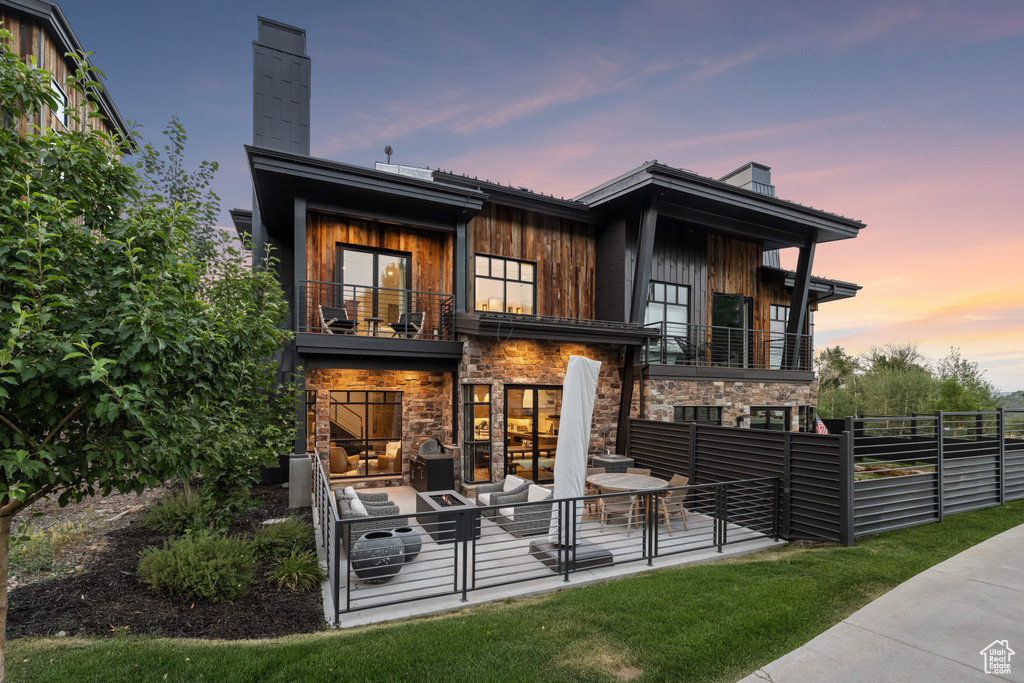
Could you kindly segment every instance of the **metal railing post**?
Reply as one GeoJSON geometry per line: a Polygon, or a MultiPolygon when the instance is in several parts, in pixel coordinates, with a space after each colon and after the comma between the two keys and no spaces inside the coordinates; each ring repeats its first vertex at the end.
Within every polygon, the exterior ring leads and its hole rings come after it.
{"type": "Polygon", "coordinates": [[[1005,448],[1006,444],[1005,433],[1005,413],[1003,407],[997,407],[996,412],[997,427],[996,432],[998,443],[998,485],[999,505],[1005,504],[1005,448]]]}
{"type": "Polygon", "coordinates": [[[849,417],[845,420],[847,429],[840,434],[840,444],[838,468],[839,520],[839,542],[845,547],[850,547],[854,544],[856,516],[854,469],[854,442],[853,419],[849,417]]]}
{"type": "Polygon", "coordinates": [[[944,476],[943,471],[944,449],[944,441],[943,437],[944,429],[944,422],[943,411],[940,410],[935,412],[936,424],[936,449],[937,496],[938,518],[939,523],[944,520],[944,476]]]}
{"type": "MultiPolygon", "coordinates": [[[[456,512],[455,527],[452,534],[456,534],[461,522],[461,526],[464,531],[462,543],[462,593],[461,602],[468,602],[468,572],[469,554],[468,549],[469,537],[475,534],[474,526],[470,525],[467,532],[466,517],[467,513],[464,511],[456,512]]],[[[453,544],[458,546],[458,543],[453,544]]]]}
{"type": "Polygon", "coordinates": [[[570,506],[571,501],[567,499],[560,505],[566,516],[559,515],[559,523],[563,529],[560,529],[560,537],[564,538],[564,567],[563,565],[564,573],[563,581],[568,584],[571,566],[570,561],[570,557],[571,529],[575,523],[574,516],[570,522],[569,516],[573,511],[570,506]]]}

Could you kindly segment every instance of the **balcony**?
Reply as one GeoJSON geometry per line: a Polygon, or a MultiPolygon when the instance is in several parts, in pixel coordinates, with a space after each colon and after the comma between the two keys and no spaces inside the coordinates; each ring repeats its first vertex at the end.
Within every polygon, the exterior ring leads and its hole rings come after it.
{"type": "Polygon", "coordinates": [[[650,342],[658,332],[633,323],[577,318],[481,311],[469,313],[460,313],[456,320],[457,331],[476,336],[493,336],[500,339],[512,338],[557,341],[642,346],[650,342]]]}
{"type": "Polygon", "coordinates": [[[300,342],[309,335],[324,336],[313,345],[322,348],[329,346],[348,346],[359,349],[382,348],[382,345],[408,347],[409,340],[452,342],[455,336],[453,295],[389,288],[351,285],[329,282],[305,281],[299,288],[296,332],[300,333],[300,342]]]}
{"type": "Polygon", "coordinates": [[[812,374],[812,335],[667,322],[661,321],[648,324],[647,328],[660,332],[646,347],[646,362],[653,366],[680,366],[688,368],[709,368],[713,371],[694,373],[701,375],[743,376],[742,371],[794,371],[812,374]]]}

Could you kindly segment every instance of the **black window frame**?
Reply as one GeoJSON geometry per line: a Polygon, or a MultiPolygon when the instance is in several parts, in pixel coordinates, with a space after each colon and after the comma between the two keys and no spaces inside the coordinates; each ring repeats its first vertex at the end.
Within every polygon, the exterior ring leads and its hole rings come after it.
{"type": "Polygon", "coordinates": [[[463,391],[462,404],[465,423],[463,431],[463,480],[468,483],[485,483],[492,481],[493,457],[493,405],[492,401],[493,387],[489,384],[463,384],[463,391]],[[487,406],[486,429],[486,435],[485,440],[478,440],[477,436],[476,407],[487,406]],[[486,479],[476,479],[476,454],[480,448],[485,448],[488,466],[486,479]],[[481,387],[486,388],[487,392],[487,401],[476,401],[476,389],[481,387]]]}
{"type": "Polygon", "coordinates": [[[792,406],[751,406],[748,421],[749,427],[755,429],[764,429],[774,431],[791,431],[792,406]],[[770,417],[772,411],[784,411],[784,421],[781,429],[777,429],[769,425],[774,424],[770,417]],[[765,422],[765,426],[754,426],[754,412],[760,412],[765,411],[767,414],[765,422]]]}
{"type": "Polygon", "coordinates": [[[674,410],[673,421],[679,423],[692,423],[717,426],[722,426],[722,406],[705,406],[675,405],[674,410]],[[692,417],[687,417],[685,413],[691,413],[692,417]],[[700,415],[703,411],[703,417],[700,415]]]}
{"type": "Polygon", "coordinates": [[[538,268],[536,262],[508,257],[479,253],[475,253],[473,270],[474,284],[473,306],[475,311],[486,312],[495,312],[477,307],[478,301],[478,281],[482,279],[502,282],[502,292],[503,310],[499,313],[508,313],[508,283],[512,282],[521,285],[526,284],[530,285],[532,294],[531,299],[531,313],[518,313],[518,315],[537,315],[537,280],[538,268]],[[519,263],[520,278],[515,280],[507,278],[507,263],[519,263]],[[493,275],[494,270],[493,265],[494,261],[500,261],[506,264],[503,270],[506,275],[498,277],[493,275]],[[523,264],[531,266],[533,273],[532,280],[522,280],[522,268],[523,264]],[[488,266],[488,275],[482,275],[477,272],[480,259],[486,259],[488,266]]]}
{"type": "MultiPolygon", "coordinates": [[[[329,393],[329,405],[390,405],[397,406],[399,434],[385,437],[371,437],[364,435],[357,438],[341,439],[334,439],[329,435],[330,444],[344,447],[349,456],[354,454],[350,449],[360,454],[360,465],[361,473],[353,476],[376,477],[402,477],[401,473],[369,474],[370,449],[383,454],[388,442],[398,441],[403,443],[404,427],[403,413],[402,409],[404,392],[399,391],[376,389],[343,389],[337,390],[331,389],[329,393]],[[384,394],[384,400],[376,401],[369,400],[372,394],[384,394]],[[352,400],[352,394],[364,394],[365,400],[352,400]],[[335,399],[342,394],[346,395],[345,401],[335,399]],[[387,400],[394,397],[398,400],[387,400]],[[359,445],[354,449],[353,444],[359,445]]],[[[327,422],[330,424],[330,415],[327,422]]]]}

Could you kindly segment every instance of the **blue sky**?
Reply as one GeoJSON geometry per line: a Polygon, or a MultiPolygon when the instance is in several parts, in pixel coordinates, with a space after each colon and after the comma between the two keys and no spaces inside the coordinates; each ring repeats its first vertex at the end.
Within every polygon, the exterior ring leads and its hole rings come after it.
{"type": "Polygon", "coordinates": [[[751,159],[771,166],[778,196],[863,220],[868,226],[859,239],[820,247],[814,272],[865,286],[854,300],[826,305],[817,318],[818,346],[838,343],[855,353],[889,342],[914,342],[934,361],[956,346],[987,370],[989,380],[1003,390],[1024,388],[1024,231],[1017,202],[1024,149],[1024,2],[1009,0],[826,3],[818,2],[432,2],[222,2],[132,3],[119,0],[64,0],[60,5],[95,63],[107,73],[111,93],[124,117],[141,123],[145,138],[153,141],[172,114],[179,115],[190,134],[190,156],[222,164],[215,186],[225,208],[248,207],[251,200],[242,146],[251,141],[251,49],[258,14],[306,29],[312,65],[312,154],[366,166],[383,159],[384,144],[394,146],[393,161],[455,171],[569,197],[651,159],[718,178],[751,159]]]}

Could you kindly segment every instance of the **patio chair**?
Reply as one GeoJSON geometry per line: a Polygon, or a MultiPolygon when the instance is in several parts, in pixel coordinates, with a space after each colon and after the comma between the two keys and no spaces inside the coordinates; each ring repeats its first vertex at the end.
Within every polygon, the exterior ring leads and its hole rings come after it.
{"type": "Polygon", "coordinates": [[[648,468],[644,468],[626,467],[626,474],[634,474],[646,476],[651,476],[652,470],[648,468]]]}
{"type": "MultiPolygon", "coordinates": [[[[598,495],[601,493],[600,488],[591,484],[585,484],[584,493],[585,496],[598,495]]],[[[606,474],[606,467],[588,467],[586,470],[586,476],[588,477],[595,474],[606,474]]],[[[598,504],[598,499],[593,499],[586,501],[586,510],[593,508],[596,513],[599,509],[598,504]]]]}
{"type": "Polygon", "coordinates": [[[603,532],[610,518],[617,517],[624,517],[626,520],[627,536],[629,536],[636,517],[636,496],[625,494],[614,494],[599,499],[601,514],[601,530],[603,532]]]}
{"type": "Polygon", "coordinates": [[[385,454],[378,455],[378,472],[400,472],[401,441],[391,441],[387,443],[385,454]]]}
{"type": "Polygon", "coordinates": [[[398,321],[388,325],[393,332],[393,337],[419,338],[424,324],[425,313],[421,312],[407,313],[400,314],[398,321]]]}
{"type": "MultiPolygon", "coordinates": [[[[669,535],[671,536],[670,516],[677,513],[682,517],[685,532],[687,525],[684,503],[689,491],[684,489],[683,491],[671,491],[664,494],[659,502],[658,512],[659,522],[663,517],[667,526],[669,535]]],[[[687,486],[689,481],[688,477],[676,473],[669,482],[669,488],[673,488],[687,486]]]]}
{"type": "Polygon", "coordinates": [[[329,469],[331,474],[343,474],[349,470],[349,464],[348,455],[344,448],[337,446],[330,446],[330,452],[329,469]]]}
{"type": "Polygon", "coordinates": [[[330,307],[322,305],[318,305],[319,316],[322,327],[329,334],[350,334],[354,333],[356,322],[350,319],[346,310],[344,307],[330,307]]]}

